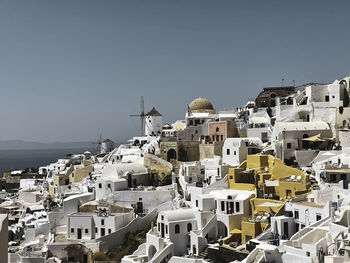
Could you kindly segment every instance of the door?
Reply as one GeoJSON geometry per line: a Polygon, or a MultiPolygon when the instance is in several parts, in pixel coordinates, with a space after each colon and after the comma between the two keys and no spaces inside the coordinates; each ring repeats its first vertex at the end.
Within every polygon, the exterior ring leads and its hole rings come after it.
{"type": "Polygon", "coordinates": [[[286,237],[289,237],[288,228],[288,222],[284,222],[283,224],[284,234],[286,237]]]}
{"type": "Polygon", "coordinates": [[[161,223],[161,237],[164,238],[164,223],[161,223]]]}
{"type": "Polygon", "coordinates": [[[76,238],[81,239],[82,237],[82,229],[80,228],[78,228],[78,237],[76,238]]]}

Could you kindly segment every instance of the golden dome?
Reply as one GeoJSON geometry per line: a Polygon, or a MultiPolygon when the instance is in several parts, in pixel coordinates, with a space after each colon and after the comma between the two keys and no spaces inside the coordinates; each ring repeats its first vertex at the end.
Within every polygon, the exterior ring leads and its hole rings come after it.
{"type": "Polygon", "coordinates": [[[208,100],[204,98],[198,98],[194,100],[189,104],[189,108],[194,112],[210,112],[215,111],[213,106],[211,102],[208,100]]]}

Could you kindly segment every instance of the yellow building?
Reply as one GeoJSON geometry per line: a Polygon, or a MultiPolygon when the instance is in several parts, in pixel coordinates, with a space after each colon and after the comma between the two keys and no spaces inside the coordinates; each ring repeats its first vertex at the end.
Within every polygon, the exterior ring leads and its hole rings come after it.
{"type": "Polygon", "coordinates": [[[269,221],[269,217],[283,214],[285,201],[297,196],[311,191],[311,186],[308,175],[297,169],[287,166],[280,160],[270,155],[248,155],[246,161],[236,168],[229,168],[228,179],[230,189],[255,191],[257,197],[250,200],[252,216],[243,218],[241,222],[241,237],[242,243],[246,243],[252,238],[254,238],[266,230],[270,226],[269,221]]]}
{"type": "Polygon", "coordinates": [[[86,178],[94,169],[92,165],[85,166],[80,165],[76,166],[75,166],[73,171],[69,174],[69,183],[71,184],[82,181],[85,177],[86,178]]]}
{"type": "Polygon", "coordinates": [[[257,191],[257,196],[260,198],[279,198],[285,201],[298,195],[309,192],[311,189],[311,185],[309,180],[309,176],[305,174],[301,171],[295,168],[292,168],[286,165],[280,160],[270,155],[248,155],[246,160],[238,167],[229,169],[228,178],[230,189],[237,189],[246,190],[255,187],[257,191]]]}

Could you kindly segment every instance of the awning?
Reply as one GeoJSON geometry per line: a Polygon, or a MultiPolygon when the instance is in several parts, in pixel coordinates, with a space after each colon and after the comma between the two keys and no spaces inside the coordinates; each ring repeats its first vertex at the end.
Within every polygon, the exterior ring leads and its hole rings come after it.
{"type": "Polygon", "coordinates": [[[241,234],[242,232],[242,231],[238,229],[234,229],[230,231],[230,234],[241,234]]]}
{"type": "Polygon", "coordinates": [[[350,169],[326,169],[325,172],[330,173],[350,173],[350,169]]]}
{"type": "Polygon", "coordinates": [[[311,137],[301,139],[304,141],[317,142],[322,142],[331,141],[334,139],[330,138],[323,138],[322,139],[321,134],[318,134],[311,137]]]}

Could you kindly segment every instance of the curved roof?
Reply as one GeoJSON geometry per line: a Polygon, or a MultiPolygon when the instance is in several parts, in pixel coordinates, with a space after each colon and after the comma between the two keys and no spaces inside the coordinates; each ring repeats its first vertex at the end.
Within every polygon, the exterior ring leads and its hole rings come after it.
{"type": "Polygon", "coordinates": [[[214,110],[212,103],[208,100],[200,97],[194,100],[189,104],[189,108],[193,111],[204,110],[214,110]]]}
{"type": "Polygon", "coordinates": [[[179,210],[174,210],[164,211],[163,213],[165,216],[168,222],[179,221],[194,219],[196,218],[195,215],[194,211],[191,209],[177,209],[179,210]]]}

